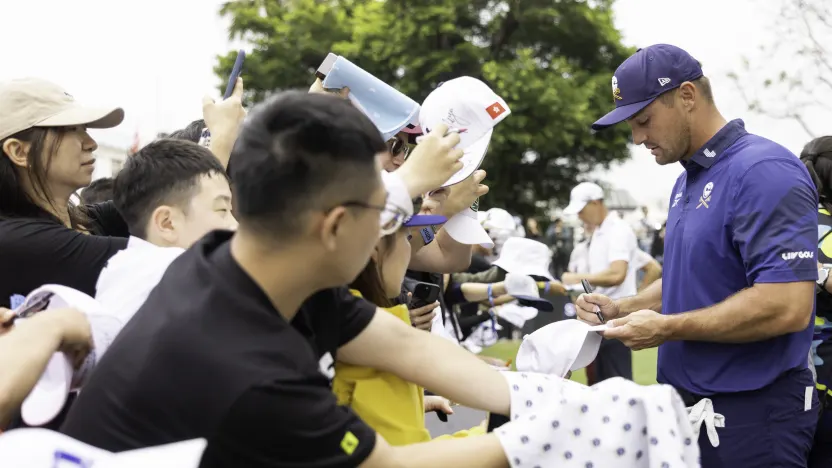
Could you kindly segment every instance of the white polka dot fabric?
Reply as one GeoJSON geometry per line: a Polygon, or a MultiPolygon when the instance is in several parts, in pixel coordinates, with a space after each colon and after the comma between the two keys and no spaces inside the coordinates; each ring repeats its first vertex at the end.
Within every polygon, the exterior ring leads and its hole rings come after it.
{"type": "Polygon", "coordinates": [[[687,411],[681,399],[672,387],[664,385],[642,386],[621,378],[610,379],[590,387],[556,377],[538,374],[505,372],[511,391],[511,421],[495,431],[504,449],[512,468],[561,467],[602,468],[666,468],[699,467],[699,449],[688,419],[687,411]]]}

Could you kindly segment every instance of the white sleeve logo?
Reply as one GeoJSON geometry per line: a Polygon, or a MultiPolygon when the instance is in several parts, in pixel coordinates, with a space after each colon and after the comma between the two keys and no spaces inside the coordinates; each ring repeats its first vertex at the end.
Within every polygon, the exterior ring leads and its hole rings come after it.
{"type": "Polygon", "coordinates": [[[786,261],[797,259],[810,259],[814,258],[814,251],[796,251],[794,252],[785,252],[781,254],[782,259],[786,261]]]}

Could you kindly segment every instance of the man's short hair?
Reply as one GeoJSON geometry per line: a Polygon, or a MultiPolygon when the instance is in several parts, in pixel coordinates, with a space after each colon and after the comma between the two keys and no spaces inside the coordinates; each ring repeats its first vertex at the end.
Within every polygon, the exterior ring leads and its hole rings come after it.
{"type": "Polygon", "coordinates": [[[113,187],[114,179],[110,177],[106,177],[95,180],[88,186],[83,189],[79,194],[83,204],[94,204],[101,203],[113,200],[113,187]]]}
{"type": "Polygon", "coordinates": [[[370,120],[347,100],[336,96],[296,91],[278,93],[253,109],[241,129],[231,156],[231,170],[235,215],[241,227],[279,238],[302,234],[303,220],[310,211],[330,209],[350,201],[366,202],[377,187],[366,182],[376,175],[376,155],[388,149],[379,131],[370,120]]]}
{"type": "Polygon", "coordinates": [[[220,175],[227,178],[224,168],[210,150],[197,144],[185,140],[163,139],[152,142],[127,159],[114,181],[114,203],[128,225],[131,234],[144,239],[147,235],[147,225],[154,210],[163,205],[176,206],[186,211],[191,199],[196,195],[201,177],[207,175],[220,175]]]}
{"type": "MultiPolygon", "coordinates": [[[[703,75],[702,77],[692,82],[699,92],[705,99],[709,103],[714,104],[714,98],[712,88],[709,79],[703,75]]],[[[679,89],[678,87],[670,91],[666,92],[659,96],[659,100],[665,105],[670,107],[674,107],[674,99],[679,89]]]]}
{"type": "Polygon", "coordinates": [[[192,122],[183,129],[177,130],[168,135],[167,138],[172,139],[186,140],[191,142],[198,143],[201,137],[202,130],[205,128],[205,123],[203,119],[199,119],[192,122]]]}

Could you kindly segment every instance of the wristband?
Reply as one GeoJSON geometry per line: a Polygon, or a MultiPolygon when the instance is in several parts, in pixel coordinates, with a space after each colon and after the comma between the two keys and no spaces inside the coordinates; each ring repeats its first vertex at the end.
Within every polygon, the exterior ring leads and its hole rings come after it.
{"type": "Polygon", "coordinates": [[[427,245],[432,242],[435,238],[435,234],[433,230],[430,226],[426,226],[421,229],[420,230],[421,235],[425,245],[427,245]]]}
{"type": "Polygon", "coordinates": [[[487,293],[489,305],[494,308],[493,293],[493,284],[489,283],[487,287],[487,293]]]}
{"type": "Polygon", "coordinates": [[[548,282],[549,281],[545,282],[544,290],[544,294],[548,294],[550,290],[551,284],[552,283],[548,282]]]}

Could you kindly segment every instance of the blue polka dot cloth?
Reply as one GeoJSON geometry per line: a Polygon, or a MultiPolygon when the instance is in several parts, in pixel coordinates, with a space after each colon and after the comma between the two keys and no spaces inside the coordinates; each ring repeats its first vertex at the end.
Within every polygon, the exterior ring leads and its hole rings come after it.
{"type": "Polygon", "coordinates": [[[664,385],[642,386],[621,378],[609,379],[590,387],[554,376],[532,373],[503,372],[511,391],[511,421],[495,430],[512,468],[559,467],[604,468],[666,468],[699,467],[699,448],[688,419],[688,413],[682,400],[672,387],[664,385]]]}

